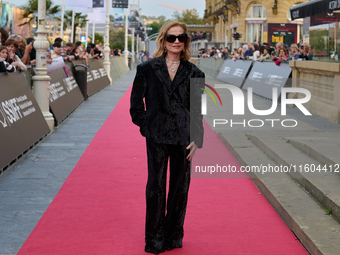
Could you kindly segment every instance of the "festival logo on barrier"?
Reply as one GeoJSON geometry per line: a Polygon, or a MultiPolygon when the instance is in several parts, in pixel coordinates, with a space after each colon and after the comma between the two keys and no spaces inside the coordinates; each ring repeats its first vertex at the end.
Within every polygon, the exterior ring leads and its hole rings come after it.
{"type": "Polygon", "coordinates": [[[43,136],[49,132],[49,128],[34,97],[26,79],[24,75],[19,72],[15,72],[8,75],[4,74],[0,75],[1,82],[0,105],[0,149],[1,153],[0,160],[0,169],[8,164],[31,146],[43,136]]]}
{"type": "Polygon", "coordinates": [[[28,116],[36,111],[36,109],[33,105],[32,101],[28,99],[27,95],[23,94],[18,97],[11,98],[7,100],[2,101],[0,105],[0,112],[2,116],[1,120],[0,118],[0,124],[1,122],[3,128],[9,127],[24,118],[28,116]]]}

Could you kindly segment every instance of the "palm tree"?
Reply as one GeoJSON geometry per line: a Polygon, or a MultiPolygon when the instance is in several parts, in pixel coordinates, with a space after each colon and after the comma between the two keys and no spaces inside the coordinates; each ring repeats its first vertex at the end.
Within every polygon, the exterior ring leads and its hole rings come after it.
{"type": "MultiPolygon", "coordinates": [[[[82,28],[83,28],[86,26],[87,18],[87,14],[83,15],[81,14],[83,13],[75,13],[74,22],[74,27],[73,42],[75,42],[76,29],[77,27],[82,28]]],[[[65,11],[64,16],[64,20],[63,27],[64,31],[67,27],[71,27],[72,25],[72,10],[67,10],[69,11],[65,11]]]]}
{"type": "MultiPolygon", "coordinates": [[[[26,18],[29,19],[25,22],[21,24],[18,25],[21,26],[22,26],[26,24],[30,24],[33,19],[36,19],[36,23],[38,24],[38,20],[37,22],[38,16],[38,0],[28,0],[28,4],[22,6],[21,8],[25,10],[24,11],[22,18],[26,18]]],[[[52,0],[46,0],[46,16],[55,17],[55,13],[56,15],[61,9],[59,5],[54,5],[53,7],[53,3],[52,0]]]]}

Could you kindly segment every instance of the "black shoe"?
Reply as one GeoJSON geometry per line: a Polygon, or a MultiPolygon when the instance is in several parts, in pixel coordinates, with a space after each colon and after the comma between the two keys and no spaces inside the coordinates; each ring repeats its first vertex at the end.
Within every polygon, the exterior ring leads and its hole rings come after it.
{"type": "Polygon", "coordinates": [[[159,248],[154,246],[155,245],[150,244],[146,244],[145,247],[145,252],[156,254],[158,254],[164,252],[165,252],[165,248],[163,246],[159,248]]]}

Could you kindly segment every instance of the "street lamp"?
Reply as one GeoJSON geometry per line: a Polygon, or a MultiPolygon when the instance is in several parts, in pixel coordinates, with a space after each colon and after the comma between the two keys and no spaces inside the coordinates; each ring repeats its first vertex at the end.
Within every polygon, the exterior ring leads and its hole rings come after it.
{"type": "Polygon", "coordinates": [[[110,54],[109,37],[109,33],[110,23],[109,12],[110,8],[109,1],[107,0],[106,3],[106,23],[105,38],[104,57],[104,59],[103,66],[110,81],[110,85],[112,81],[110,75],[110,54]]]}
{"type": "Polygon", "coordinates": [[[47,50],[49,47],[49,43],[46,37],[47,33],[45,28],[46,16],[46,0],[38,0],[38,24],[37,36],[34,42],[34,47],[36,51],[36,74],[32,77],[33,83],[33,93],[37,102],[48,125],[52,132],[54,128],[54,119],[52,115],[49,110],[49,99],[50,95],[49,86],[49,81],[52,79],[47,74],[47,66],[46,64],[47,50]]]}
{"type": "Polygon", "coordinates": [[[272,11],[275,16],[278,12],[277,4],[277,0],[274,0],[274,6],[272,7],[272,11]]]}

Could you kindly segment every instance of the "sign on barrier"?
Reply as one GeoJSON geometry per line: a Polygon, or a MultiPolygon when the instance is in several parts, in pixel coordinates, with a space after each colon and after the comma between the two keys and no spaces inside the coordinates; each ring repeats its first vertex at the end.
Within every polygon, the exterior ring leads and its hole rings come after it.
{"type": "MultiPolygon", "coordinates": [[[[273,62],[260,62],[256,61],[253,66],[242,88],[247,90],[251,86],[253,89],[253,93],[264,97],[272,100],[272,88],[274,87],[281,88],[285,86],[289,77],[290,77],[292,70],[288,64],[282,63],[278,66],[273,62]]],[[[277,95],[280,96],[280,94],[277,95]]]]}
{"type": "Polygon", "coordinates": [[[90,67],[88,70],[87,83],[88,81],[88,95],[90,96],[94,94],[104,88],[111,84],[106,73],[105,69],[104,69],[102,60],[89,59],[88,63],[90,67]]]}
{"type": "MultiPolygon", "coordinates": [[[[103,62],[102,60],[94,59],[89,59],[88,62],[89,68],[88,66],[87,79],[87,90],[88,96],[90,96],[96,93],[102,89],[110,85],[110,81],[103,66],[103,62]]],[[[81,60],[76,60],[78,61],[73,61],[73,65],[81,64],[85,64],[85,61],[81,60]]]]}
{"type": "Polygon", "coordinates": [[[68,66],[57,70],[50,73],[49,76],[51,77],[50,84],[50,107],[55,119],[57,124],[59,123],[73,111],[77,107],[84,101],[84,97],[83,97],[79,88],[72,74],[71,69],[69,64],[68,66]]]}
{"type": "Polygon", "coordinates": [[[253,61],[243,60],[239,60],[233,61],[232,59],[229,59],[225,60],[223,65],[217,77],[217,79],[218,79],[227,83],[235,85],[239,87],[242,87],[243,82],[251,67],[253,63],[253,61]]]}
{"type": "Polygon", "coordinates": [[[0,169],[3,168],[15,159],[41,138],[49,132],[49,128],[35,99],[28,83],[23,73],[16,72],[11,74],[0,73],[1,84],[0,87],[0,150],[0,169]]]}

